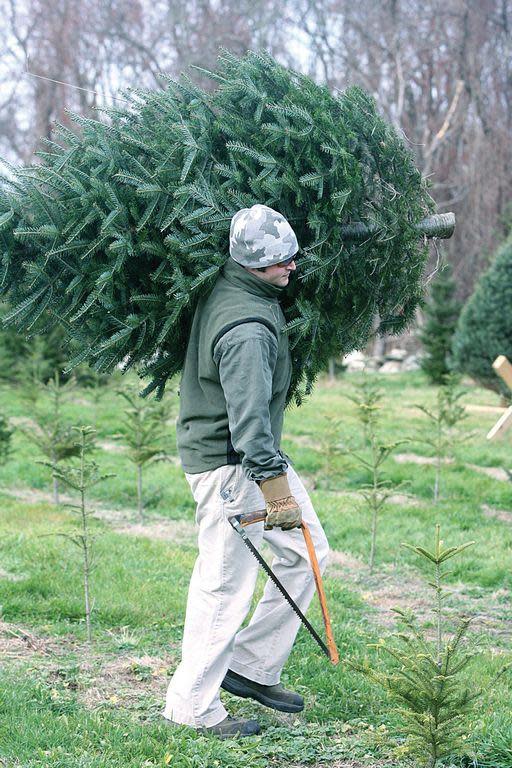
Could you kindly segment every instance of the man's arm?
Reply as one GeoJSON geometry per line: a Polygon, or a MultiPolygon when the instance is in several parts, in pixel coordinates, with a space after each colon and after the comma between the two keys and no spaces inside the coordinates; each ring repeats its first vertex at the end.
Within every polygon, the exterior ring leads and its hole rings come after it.
{"type": "Polygon", "coordinates": [[[221,384],[224,392],[233,447],[241,457],[243,470],[251,480],[260,481],[285,473],[287,469],[287,462],[277,451],[271,429],[269,406],[272,396],[272,379],[277,359],[278,344],[274,334],[262,323],[252,322],[239,325],[227,332],[215,346],[213,357],[218,367],[221,384]]]}
{"type": "Polygon", "coordinates": [[[289,488],[286,471],[288,464],[276,450],[271,428],[269,406],[272,396],[272,377],[277,359],[277,342],[271,331],[262,324],[256,322],[243,324],[232,329],[221,338],[214,349],[214,360],[218,366],[221,384],[225,394],[232,445],[241,456],[243,471],[253,480],[259,482],[265,501],[267,513],[264,529],[271,530],[275,525],[287,531],[301,525],[301,511],[289,488]]]}

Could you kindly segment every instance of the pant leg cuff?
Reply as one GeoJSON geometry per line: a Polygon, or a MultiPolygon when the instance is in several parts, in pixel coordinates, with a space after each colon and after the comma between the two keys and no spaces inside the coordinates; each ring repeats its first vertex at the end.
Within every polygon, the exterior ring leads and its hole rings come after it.
{"type": "Polygon", "coordinates": [[[224,720],[228,714],[225,708],[221,706],[203,718],[196,718],[187,712],[178,710],[167,706],[162,713],[164,718],[180,725],[187,725],[194,728],[209,727],[216,725],[224,720]]]}
{"type": "Polygon", "coordinates": [[[280,681],[280,673],[265,672],[256,667],[238,662],[236,660],[232,659],[229,664],[229,669],[234,672],[243,676],[254,682],[264,685],[277,685],[280,681]]]}

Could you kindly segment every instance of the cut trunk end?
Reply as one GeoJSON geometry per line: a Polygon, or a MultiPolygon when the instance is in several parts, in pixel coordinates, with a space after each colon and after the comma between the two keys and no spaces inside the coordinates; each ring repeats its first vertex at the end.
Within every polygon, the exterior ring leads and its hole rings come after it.
{"type": "MultiPolygon", "coordinates": [[[[417,231],[419,236],[424,236],[428,238],[440,238],[447,239],[451,237],[454,231],[455,225],[455,214],[451,212],[446,213],[437,214],[426,217],[414,225],[415,230],[417,231]]],[[[363,222],[355,222],[342,227],[342,236],[345,241],[359,242],[376,235],[383,231],[377,225],[370,225],[363,222]]]]}

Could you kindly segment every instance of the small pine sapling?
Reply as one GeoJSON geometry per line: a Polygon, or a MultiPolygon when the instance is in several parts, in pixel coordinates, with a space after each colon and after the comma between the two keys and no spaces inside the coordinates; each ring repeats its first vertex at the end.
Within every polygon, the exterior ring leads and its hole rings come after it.
{"type": "Polygon", "coordinates": [[[378,517],[388,498],[397,490],[403,487],[404,483],[394,484],[383,475],[383,464],[398,446],[409,441],[405,439],[389,443],[381,440],[378,433],[378,424],[381,407],[382,391],[374,382],[365,376],[362,382],[359,393],[353,396],[347,395],[355,404],[357,417],[362,426],[365,450],[363,454],[357,449],[349,447],[346,452],[370,474],[370,482],[362,486],[360,492],[363,497],[372,516],[369,567],[372,573],[374,567],[376,551],[378,517]]]}
{"type": "Polygon", "coordinates": [[[144,520],[143,475],[143,468],[153,463],[164,460],[168,460],[169,454],[165,446],[165,442],[169,435],[169,428],[167,424],[170,414],[170,408],[167,402],[143,399],[135,393],[128,393],[119,390],[118,394],[129,404],[124,413],[124,417],[120,426],[120,432],[113,437],[123,440],[128,448],[127,455],[136,466],[138,512],[140,520],[144,520]]]}
{"type": "Polygon", "coordinates": [[[322,473],[325,478],[325,484],[328,489],[330,485],[330,479],[335,473],[335,457],[342,454],[343,450],[339,440],[339,434],[342,423],[342,419],[326,418],[320,436],[320,448],[323,461],[322,473]]]}
{"type": "Polygon", "coordinates": [[[434,504],[438,502],[440,495],[441,472],[443,461],[450,459],[454,447],[472,437],[473,433],[462,433],[459,428],[462,421],[467,417],[467,413],[459,401],[465,393],[463,389],[458,389],[459,377],[455,374],[448,374],[445,379],[445,383],[438,388],[435,407],[430,409],[422,405],[415,405],[429,418],[429,429],[427,433],[419,436],[419,441],[431,446],[435,453],[435,477],[433,495],[434,504]]]}
{"type": "MultiPolygon", "coordinates": [[[[56,372],[53,379],[42,387],[49,397],[51,406],[49,413],[43,412],[34,405],[32,419],[34,423],[31,427],[24,426],[20,427],[24,435],[39,448],[48,461],[39,463],[55,465],[63,461],[79,455],[79,447],[73,434],[71,426],[64,423],[61,411],[63,399],[70,393],[74,386],[74,382],[70,379],[65,385],[61,384],[58,372],[56,372]]],[[[55,504],[59,504],[59,486],[58,477],[54,472],[53,477],[53,496],[55,504]]]]}
{"type": "Polygon", "coordinates": [[[420,333],[420,337],[425,353],[421,361],[421,367],[428,377],[431,383],[439,385],[443,384],[450,372],[451,358],[451,350],[453,337],[461,309],[461,303],[455,299],[456,283],[453,277],[451,265],[447,262],[439,272],[432,284],[430,297],[425,307],[425,323],[420,333]]]}
{"type": "Polygon", "coordinates": [[[43,387],[42,384],[43,379],[41,375],[39,349],[41,345],[41,338],[35,337],[33,346],[30,351],[18,364],[15,374],[17,391],[31,413],[32,413],[37,403],[41,396],[43,387]]]}
{"type": "Polygon", "coordinates": [[[115,374],[111,375],[100,374],[88,365],[84,364],[75,369],[76,380],[79,385],[84,388],[87,400],[91,402],[93,407],[91,416],[93,425],[96,429],[98,416],[98,407],[101,401],[104,397],[112,388],[112,380],[115,374]]]}
{"type": "Polygon", "coordinates": [[[444,548],[440,536],[440,525],[436,524],[434,551],[409,544],[402,545],[421,556],[432,569],[432,576],[428,583],[434,589],[435,640],[429,638],[412,612],[393,608],[406,630],[393,634],[396,642],[388,644],[383,638],[371,646],[388,655],[394,661],[390,670],[374,669],[366,660],[364,664],[349,662],[351,666],[384,687],[398,703],[409,752],[426,768],[435,768],[442,758],[456,754],[464,748],[464,737],[467,732],[465,719],[481,692],[473,689],[462,673],[477,652],[463,649],[463,644],[471,619],[462,616],[454,633],[450,637],[444,628],[446,616],[442,608],[446,590],[444,582],[450,572],[443,569],[444,563],[475,543],[471,541],[459,546],[444,548]]]}
{"type": "Polygon", "coordinates": [[[12,437],[14,430],[9,427],[9,422],[6,416],[0,413],[0,466],[6,464],[12,452],[12,437]]]}
{"type": "Polygon", "coordinates": [[[80,520],[80,531],[71,534],[65,533],[60,534],[70,540],[81,549],[83,558],[84,597],[87,638],[88,644],[92,642],[91,618],[93,607],[90,595],[90,579],[94,564],[92,548],[95,537],[90,531],[88,520],[93,513],[87,504],[87,493],[93,487],[104,480],[114,476],[113,474],[101,474],[95,461],[86,461],[86,456],[95,448],[94,437],[96,431],[92,427],[83,425],[79,427],[72,427],[73,433],[78,433],[78,442],[73,434],[78,451],[78,466],[63,466],[56,462],[44,462],[46,466],[51,468],[55,476],[67,486],[80,494],[79,504],[66,504],[66,506],[79,514],[80,520]]]}

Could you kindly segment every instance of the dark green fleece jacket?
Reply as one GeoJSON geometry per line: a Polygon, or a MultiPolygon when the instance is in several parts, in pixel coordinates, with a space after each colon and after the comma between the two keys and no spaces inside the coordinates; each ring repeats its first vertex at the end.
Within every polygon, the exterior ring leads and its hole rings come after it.
{"type": "Polygon", "coordinates": [[[284,289],[267,283],[249,272],[230,258],[226,262],[210,295],[199,303],[193,321],[180,388],[180,409],[177,425],[177,441],[181,462],[185,472],[193,474],[216,468],[223,465],[241,463],[245,473],[251,480],[260,480],[286,472],[287,461],[280,449],[280,445],[286,396],[291,378],[291,360],[287,336],[283,331],[285,319],[278,300],[284,289]]]}

